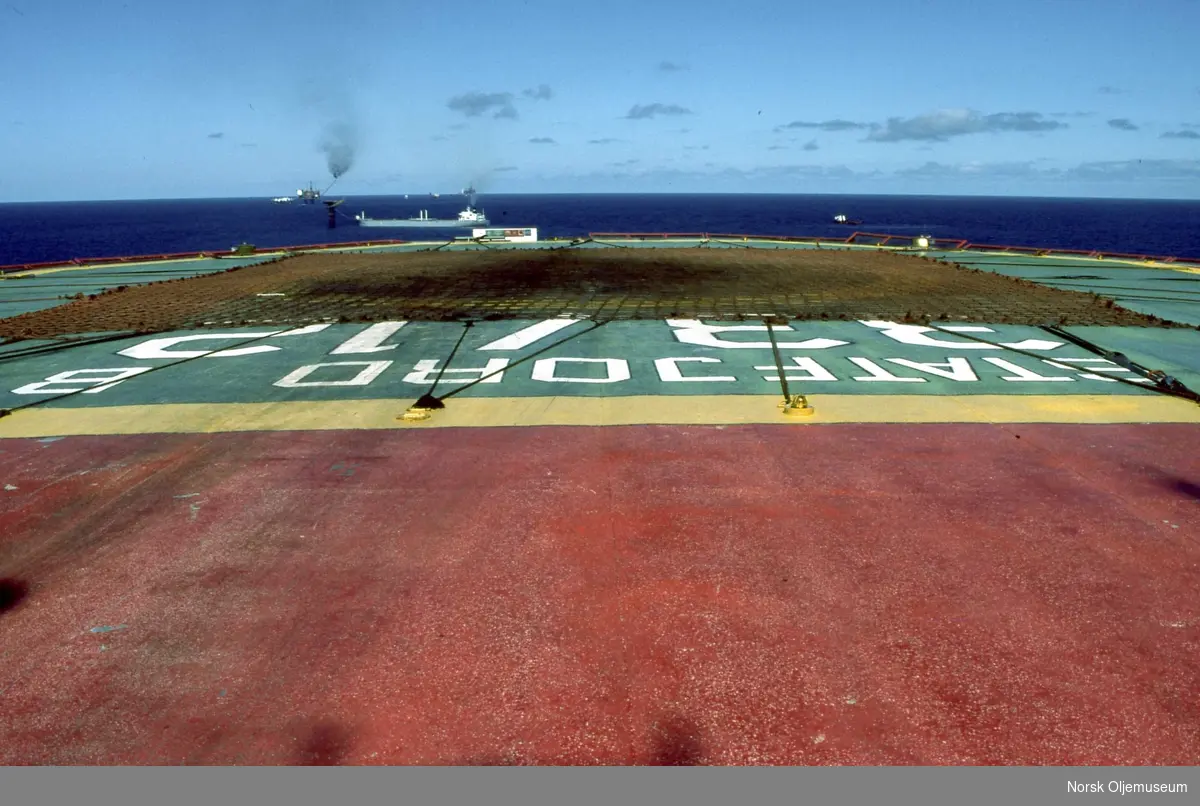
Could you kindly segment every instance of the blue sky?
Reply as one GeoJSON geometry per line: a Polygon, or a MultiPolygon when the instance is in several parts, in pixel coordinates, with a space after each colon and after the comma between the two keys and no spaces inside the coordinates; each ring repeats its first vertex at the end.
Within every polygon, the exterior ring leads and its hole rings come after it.
{"type": "Polygon", "coordinates": [[[452,3],[217,0],[191,4],[127,0],[0,0],[0,201],[279,195],[331,181],[321,142],[332,136],[354,161],[336,189],[344,194],[454,192],[470,181],[483,192],[680,192],[915,193],[1200,198],[1200,67],[1193,44],[1200,27],[1200,0],[1086,0],[779,2],[542,2],[452,3]]]}

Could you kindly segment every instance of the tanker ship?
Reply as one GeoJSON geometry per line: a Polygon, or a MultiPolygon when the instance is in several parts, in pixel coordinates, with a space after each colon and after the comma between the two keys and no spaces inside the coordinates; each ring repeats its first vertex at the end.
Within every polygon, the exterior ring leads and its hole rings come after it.
{"type": "Polygon", "coordinates": [[[474,209],[476,190],[472,187],[468,187],[461,193],[469,199],[466,208],[458,214],[457,218],[450,219],[430,218],[428,210],[421,210],[418,215],[404,219],[373,219],[368,217],[364,211],[354,217],[360,226],[373,227],[432,228],[453,228],[485,226],[489,223],[484,211],[474,209]]]}

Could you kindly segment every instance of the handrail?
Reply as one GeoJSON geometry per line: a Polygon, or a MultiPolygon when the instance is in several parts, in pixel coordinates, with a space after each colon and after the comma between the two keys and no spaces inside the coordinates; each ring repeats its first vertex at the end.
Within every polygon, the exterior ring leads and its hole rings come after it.
{"type": "Polygon", "coordinates": [[[669,238],[697,238],[706,239],[709,237],[708,233],[689,232],[665,233],[623,232],[597,232],[595,233],[589,233],[588,237],[593,239],[604,238],[660,238],[664,239],[669,238]]]}
{"type": "MultiPolygon", "coordinates": [[[[911,246],[913,236],[908,234],[876,233],[855,230],[846,237],[729,234],[707,233],[637,233],[603,232],[589,233],[588,237],[593,239],[610,238],[689,238],[803,242],[854,245],[895,248],[887,245],[892,241],[902,241],[911,246]],[[860,239],[877,239],[879,243],[860,243],[860,239]]],[[[940,251],[945,250],[1025,253],[1037,256],[1076,255],[1100,259],[1113,259],[1168,263],[1184,262],[1191,263],[1200,263],[1200,257],[1192,258],[1131,253],[1049,247],[1019,246],[976,243],[963,239],[929,237],[929,251],[940,251]]]]}
{"type": "MultiPolygon", "coordinates": [[[[236,249],[89,258],[76,258],[18,264],[0,265],[0,274],[73,266],[93,266],[118,265],[139,262],[161,262],[186,259],[247,257],[285,252],[309,252],[338,249],[406,245],[414,242],[398,239],[386,239],[256,248],[240,256],[236,249]]],[[[684,239],[693,240],[732,239],[805,243],[854,245],[867,247],[894,248],[892,241],[902,241],[911,246],[912,236],[892,233],[875,233],[856,230],[845,236],[758,235],[698,232],[590,232],[587,237],[593,240],[610,239],[684,239]],[[864,244],[863,239],[874,239],[864,244]]],[[[929,238],[929,251],[944,251],[1007,252],[1045,257],[1078,255],[1095,259],[1111,259],[1166,263],[1200,263],[1200,258],[1186,258],[1106,251],[974,243],[964,239],[929,238]]]]}

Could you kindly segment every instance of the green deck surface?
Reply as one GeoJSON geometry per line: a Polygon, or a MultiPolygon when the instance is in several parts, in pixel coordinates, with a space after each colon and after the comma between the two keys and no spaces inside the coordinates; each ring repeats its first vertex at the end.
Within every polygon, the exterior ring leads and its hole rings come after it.
{"type": "MultiPolygon", "coordinates": [[[[464,328],[457,323],[407,323],[382,341],[352,353],[344,344],[372,328],[366,324],[320,326],[301,335],[272,336],[252,346],[276,348],[240,356],[209,355],[45,405],[66,407],[166,403],[209,403],[386,398],[410,400],[428,390],[464,328]]],[[[905,325],[892,333],[915,335],[907,342],[861,322],[802,322],[777,330],[791,392],[810,394],[1153,394],[1102,378],[1135,376],[1071,344],[1030,349],[1043,360],[905,325]],[[807,339],[830,339],[846,344],[797,348],[788,344],[807,339]],[[1045,364],[1045,360],[1083,359],[1064,368],[1045,364]]],[[[773,394],[781,390],[765,330],[754,323],[714,323],[743,328],[716,334],[719,344],[688,343],[685,330],[659,320],[608,324],[507,371],[499,380],[474,386],[462,394],[473,396],[580,396],[773,394]],[[627,379],[601,383],[610,371],[630,375],[627,379]]],[[[83,373],[87,380],[29,387],[61,372],[162,367],[181,359],[181,349],[217,351],[273,329],[267,326],[130,338],[21,356],[22,352],[58,343],[40,340],[0,345],[0,408],[25,405],[74,389],[93,389],[110,373],[83,373]],[[169,347],[172,356],[148,357],[120,352],[169,335],[205,335],[235,333],[237,338],[209,339],[169,347]]],[[[1128,308],[1200,327],[1200,274],[1194,270],[1070,257],[958,252],[929,252],[962,265],[1023,278],[1054,287],[1109,295],[1128,308]]],[[[271,259],[264,255],[241,259],[213,259],[38,272],[33,277],[0,279],[0,318],[59,304],[74,294],[222,271],[271,259]]],[[[1162,369],[1195,389],[1200,387],[1200,331],[1187,329],[1075,327],[1072,332],[1153,369],[1162,369]]],[[[516,360],[590,325],[580,321],[514,349],[482,349],[537,322],[480,322],[469,331],[438,391],[443,392],[478,376],[489,360],[516,360]]],[[[1057,341],[1037,328],[999,325],[973,334],[994,342],[1057,341]]],[[[649,240],[585,244],[585,248],[663,248],[696,246],[700,240],[649,240]]],[[[707,248],[816,248],[811,244],[729,242],[708,241],[707,248]]],[[[368,248],[346,247],[343,252],[429,250],[444,242],[368,248]]],[[[446,249],[513,249],[531,246],[458,244],[446,249]]],[[[544,241],[535,248],[565,248],[569,241],[544,241]]]]}
{"type": "Polygon", "coordinates": [[[1097,294],[1114,300],[1127,309],[1179,323],[1200,326],[1200,272],[1186,270],[1189,266],[1183,265],[1177,268],[1143,267],[1128,263],[1116,263],[1087,259],[956,252],[930,252],[929,256],[947,260],[968,267],[1026,279],[1050,287],[1097,294]]]}
{"type": "MultiPolygon", "coordinates": [[[[1136,387],[1099,378],[1136,376],[1071,344],[1045,345],[1058,340],[1037,328],[1003,325],[971,334],[994,342],[1041,341],[1028,349],[1045,360],[982,346],[941,332],[903,325],[891,333],[912,340],[935,339],[935,344],[909,344],[863,322],[798,324],[776,330],[792,393],[961,395],[990,394],[1154,394],[1136,387]],[[846,344],[791,346],[807,339],[836,340],[846,344]],[[874,371],[849,359],[870,362],[886,379],[869,381],[874,371]],[[1064,361],[1065,367],[1048,366],[1044,360],[1064,361]]],[[[407,323],[381,341],[362,342],[365,333],[382,333],[379,325],[331,325],[305,329],[303,334],[269,337],[249,346],[274,350],[247,355],[208,355],[123,381],[101,391],[74,395],[46,405],[70,407],[166,403],[210,403],[389,398],[408,401],[426,392],[465,328],[456,323],[407,323]]],[[[478,384],[462,394],[491,397],[764,394],[781,392],[773,357],[762,325],[714,334],[724,344],[758,343],[749,347],[696,345],[679,338],[704,333],[656,321],[611,322],[508,370],[498,382],[478,384]],[[708,359],[675,363],[680,375],[702,380],[672,380],[667,358],[708,359]],[[543,380],[536,379],[536,362],[551,358],[592,360],[540,363],[543,380]],[[597,383],[611,372],[629,374],[628,380],[597,383]]],[[[87,373],[86,380],[16,390],[63,372],[158,367],[186,358],[179,351],[218,351],[272,330],[268,328],[233,328],[216,332],[235,335],[169,345],[170,358],[123,350],[179,334],[212,336],[214,331],[143,336],[25,357],[0,358],[0,408],[22,405],[114,377],[103,372],[87,373]]],[[[1072,332],[1175,376],[1193,388],[1200,388],[1200,332],[1180,329],[1076,328],[1072,332]]],[[[481,322],[469,330],[438,392],[478,377],[490,359],[516,360],[571,334],[587,330],[591,324],[580,320],[525,345],[494,344],[537,322],[481,322]]]]}
{"type": "Polygon", "coordinates": [[[7,318],[64,304],[77,294],[90,295],[121,286],[131,286],[220,272],[241,266],[252,265],[269,260],[272,256],[258,256],[248,258],[204,259],[119,265],[106,265],[89,268],[51,269],[18,274],[0,275],[0,318],[7,318]]]}

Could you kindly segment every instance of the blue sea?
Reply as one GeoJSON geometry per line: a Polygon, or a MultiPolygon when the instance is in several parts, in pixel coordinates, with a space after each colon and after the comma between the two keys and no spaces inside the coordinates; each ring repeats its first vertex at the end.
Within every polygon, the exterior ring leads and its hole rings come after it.
{"type": "MultiPolygon", "coordinates": [[[[496,195],[481,195],[477,202],[496,226],[537,227],[542,238],[575,236],[593,232],[696,232],[843,237],[853,230],[902,235],[926,234],[987,244],[1083,249],[1200,258],[1200,201],[900,196],[737,195],[496,195]],[[831,222],[839,212],[864,222],[851,230],[831,222]]],[[[447,236],[449,230],[361,229],[352,218],[361,211],[378,218],[411,216],[426,208],[433,217],[455,217],[465,204],[462,196],[415,196],[350,196],[339,209],[337,228],[329,230],[324,205],[274,204],[268,199],[155,200],[0,204],[0,265],[67,259],[227,249],[244,241],[261,248],[376,239],[434,239],[447,236]]]]}

